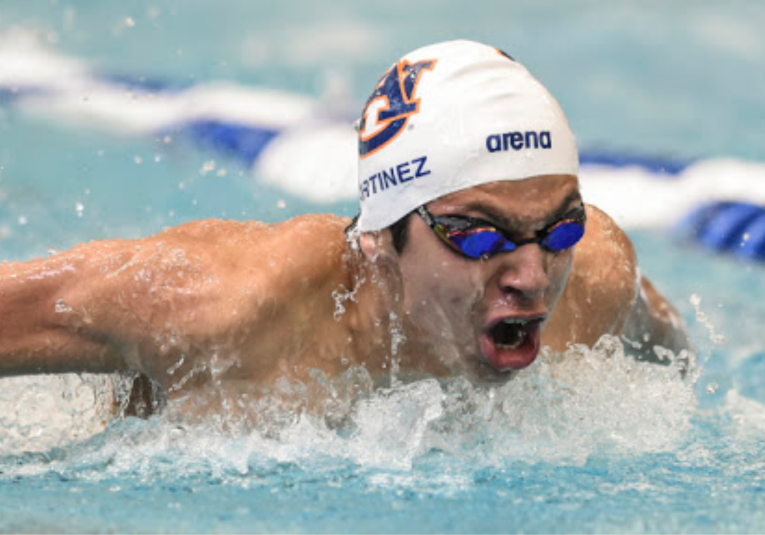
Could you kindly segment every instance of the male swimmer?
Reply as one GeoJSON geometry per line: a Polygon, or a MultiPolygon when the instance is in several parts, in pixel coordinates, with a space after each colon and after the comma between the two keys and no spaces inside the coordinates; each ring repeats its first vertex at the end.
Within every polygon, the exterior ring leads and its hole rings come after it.
{"type": "Polygon", "coordinates": [[[281,376],[303,381],[315,370],[336,377],[352,366],[364,366],[372,376],[387,375],[394,364],[402,376],[464,376],[477,383],[505,381],[535,361],[544,345],[561,352],[570,343],[593,344],[606,333],[641,342],[638,358],[656,360],[654,345],[677,351],[687,344],[680,318],[639,272],[630,240],[602,211],[584,204],[579,190],[577,146],[566,118],[551,94],[520,64],[495,48],[463,40],[424,47],[401,58],[379,81],[358,122],[360,216],[353,222],[329,215],[305,215],[279,224],[210,220],[188,223],[143,239],[91,242],[48,258],[0,265],[0,375],[135,371],[149,377],[172,399],[215,382],[271,384],[281,376]]]}

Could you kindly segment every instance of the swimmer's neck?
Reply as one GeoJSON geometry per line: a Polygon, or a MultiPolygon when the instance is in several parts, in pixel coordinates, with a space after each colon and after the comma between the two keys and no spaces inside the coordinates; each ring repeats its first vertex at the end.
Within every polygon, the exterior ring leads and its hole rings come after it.
{"type": "Polygon", "coordinates": [[[344,286],[350,288],[355,298],[344,302],[345,313],[339,319],[347,330],[356,364],[363,365],[372,373],[389,373],[394,357],[401,371],[440,376],[444,375],[446,370],[435,355],[431,355],[430,346],[422,341],[405,310],[403,286],[400,273],[388,266],[371,262],[360,252],[349,245],[345,256],[346,260],[344,272],[346,279],[344,286]]]}

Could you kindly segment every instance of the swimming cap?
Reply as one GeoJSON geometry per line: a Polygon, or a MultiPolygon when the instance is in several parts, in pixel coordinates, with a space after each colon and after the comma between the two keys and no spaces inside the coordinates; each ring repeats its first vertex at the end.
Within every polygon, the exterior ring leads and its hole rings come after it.
{"type": "Polygon", "coordinates": [[[361,205],[358,227],[363,232],[386,228],[420,206],[452,192],[495,181],[524,179],[545,174],[578,174],[578,156],[575,138],[561,109],[550,93],[520,64],[496,48],[470,41],[451,41],[421,48],[403,57],[383,75],[365,106],[359,124],[359,189],[361,205]]]}

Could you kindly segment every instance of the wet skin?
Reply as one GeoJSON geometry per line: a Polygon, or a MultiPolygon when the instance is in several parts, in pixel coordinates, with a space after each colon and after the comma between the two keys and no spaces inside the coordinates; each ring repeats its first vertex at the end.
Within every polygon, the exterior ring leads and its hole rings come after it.
{"type": "MultiPolygon", "coordinates": [[[[467,259],[444,245],[420,218],[412,218],[409,229],[411,242],[398,259],[403,289],[405,313],[410,320],[413,339],[438,341],[420,349],[442,358],[453,372],[486,377],[526,367],[536,358],[540,347],[540,332],[548,321],[565,287],[573,263],[573,249],[552,253],[534,244],[525,245],[512,252],[498,254],[486,260],[467,259]],[[492,328],[504,320],[514,322],[525,321],[525,343],[513,350],[498,351],[491,334],[492,328]]],[[[451,194],[430,204],[429,208],[434,215],[467,215],[485,220],[511,232],[517,240],[529,238],[560,219],[563,214],[582,204],[576,178],[569,176],[550,176],[530,182],[498,182],[451,194]]]]}
{"type": "MultiPolygon", "coordinates": [[[[361,235],[359,251],[349,246],[343,232],[349,220],[325,215],[303,216],[277,225],[211,220],[182,225],[144,239],[91,242],[50,258],[0,265],[0,376],[39,373],[138,371],[162,386],[169,398],[185,396],[215,379],[221,382],[271,384],[281,376],[304,380],[314,368],[335,377],[353,365],[364,365],[374,377],[388,374],[394,349],[404,375],[448,376],[462,373],[475,381],[504,381],[536,358],[541,345],[562,351],[568,342],[592,344],[604,334],[640,336],[675,350],[687,343],[677,314],[636,270],[635,254],[628,239],[606,215],[589,205],[586,235],[574,249],[550,254],[534,243],[484,261],[467,260],[446,247],[419,217],[410,217],[408,243],[401,253],[395,251],[389,230],[361,235]],[[504,319],[527,320],[521,345],[493,340],[492,328],[504,319]],[[391,339],[391,328],[404,338],[391,339]]],[[[576,177],[555,175],[486,185],[445,196],[427,206],[434,215],[461,214],[483,218],[526,238],[555,221],[565,211],[580,204],[576,177]]]]}

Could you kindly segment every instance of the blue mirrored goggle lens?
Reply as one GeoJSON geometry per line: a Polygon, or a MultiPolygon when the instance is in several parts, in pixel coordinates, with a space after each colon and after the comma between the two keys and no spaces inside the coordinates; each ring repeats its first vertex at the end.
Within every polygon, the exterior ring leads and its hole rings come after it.
{"type": "Polygon", "coordinates": [[[564,221],[552,229],[549,233],[540,243],[541,246],[551,251],[561,251],[574,246],[583,237],[585,229],[583,225],[577,221],[564,221]]]}
{"type": "MultiPolygon", "coordinates": [[[[500,252],[508,252],[517,249],[518,245],[494,230],[487,229],[470,232],[449,234],[447,239],[466,256],[476,259],[486,256],[490,257],[500,252]]],[[[584,234],[584,227],[582,223],[577,221],[564,221],[552,229],[538,244],[545,249],[554,252],[562,251],[572,247],[581,240],[584,234]]],[[[524,244],[533,242],[520,242],[524,244]]]]}
{"type": "Polygon", "coordinates": [[[516,249],[516,245],[506,239],[500,234],[495,231],[489,230],[482,230],[477,232],[453,235],[448,238],[462,253],[471,258],[476,259],[486,255],[491,256],[499,252],[511,251],[516,249]]]}

